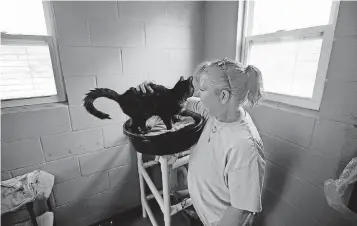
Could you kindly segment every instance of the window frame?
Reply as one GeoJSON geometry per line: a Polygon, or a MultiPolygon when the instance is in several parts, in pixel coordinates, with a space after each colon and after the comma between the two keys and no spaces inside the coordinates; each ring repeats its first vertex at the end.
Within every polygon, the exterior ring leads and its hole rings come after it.
{"type": "Polygon", "coordinates": [[[1,100],[1,108],[6,108],[40,104],[63,102],[66,100],[66,96],[65,91],[64,82],[60,65],[59,54],[56,36],[56,32],[55,25],[54,14],[52,2],[43,2],[45,19],[48,35],[29,35],[13,34],[1,33],[1,43],[8,45],[14,45],[42,43],[46,43],[48,46],[50,54],[53,73],[57,91],[57,94],[52,96],[47,96],[24,98],[5,100],[1,100]]]}
{"type": "MultiPolygon", "coordinates": [[[[237,41],[236,60],[246,64],[249,56],[249,48],[253,42],[266,42],[284,39],[290,37],[298,38],[315,37],[322,37],[322,43],[321,50],[313,93],[313,98],[306,98],[269,92],[264,92],[264,99],[285,104],[309,109],[319,111],[322,99],[325,84],[327,80],[327,72],[334,38],[334,34],[336,25],[340,1],[332,1],[330,16],[328,25],[324,25],[297,29],[285,31],[285,30],[272,33],[255,35],[251,35],[252,29],[254,1],[239,1],[238,16],[237,41]]],[[[264,77],[264,72],[262,72],[262,73],[264,77]]]]}

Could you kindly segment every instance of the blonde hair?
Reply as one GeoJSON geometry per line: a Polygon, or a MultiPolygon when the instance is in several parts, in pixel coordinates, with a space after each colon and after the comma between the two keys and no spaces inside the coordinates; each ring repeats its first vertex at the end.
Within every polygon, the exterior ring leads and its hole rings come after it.
{"type": "Polygon", "coordinates": [[[205,72],[208,74],[213,76],[212,83],[219,94],[224,90],[227,90],[230,94],[238,97],[239,104],[246,103],[252,106],[256,105],[262,97],[263,85],[262,77],[261,72],[258,68],[252,65],[245,66],[239,62],[228,60],[225,58],[221,60],[207,61],[203,62],[197,66],[194,75],[195,82],[199,83],[202,73],[205,72]],[[222,73],[212,72],[211,69],[218,69],[222,73]]]}

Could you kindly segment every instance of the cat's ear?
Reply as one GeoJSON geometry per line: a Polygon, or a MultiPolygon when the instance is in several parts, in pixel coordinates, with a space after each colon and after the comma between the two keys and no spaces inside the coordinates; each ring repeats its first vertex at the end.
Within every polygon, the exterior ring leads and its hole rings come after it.
{"type": "Polygon", "coordinates": [[[191,84],[193,80],[193,76],[190,76],[187,80],[188,80],[191,84]]]}
{"type": "Polygon", "coordinates": [[[180,81],[184,81],[184,77],[182,75],[179,80],[180,81]]]}

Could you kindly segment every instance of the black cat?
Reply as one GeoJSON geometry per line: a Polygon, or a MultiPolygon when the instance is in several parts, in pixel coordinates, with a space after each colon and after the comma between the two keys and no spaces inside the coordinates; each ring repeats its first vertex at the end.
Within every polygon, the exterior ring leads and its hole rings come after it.
{"type": "Polygon", "coordinates": [[[134,133],[147,133],[146,122],[151,116],[156,115],[161,118],[168,129],[172,129],[172,122],[175,120],[173,116],[182,110],[182,105],[187,99],[193,95],[194,89],[192,82],[193,78],[192,76],[185,80],[182,76],[172,89],[169,89],[161,85],[151,84],[151,86],[154,91],[153,93],[148,93],[144,94],[138,91],[133,87],[131,88],[121,95],[111,89],[103,88],[97,88],[87,93],[84,99],[84,106],[89,113],[101,119],[111,119],[109,115],[98,110],[94,107],[93,103],[97,98],[104,97],[116,101],[120,106],[123,112],[132,119],[132,123],[131,127],[134,133]]]}

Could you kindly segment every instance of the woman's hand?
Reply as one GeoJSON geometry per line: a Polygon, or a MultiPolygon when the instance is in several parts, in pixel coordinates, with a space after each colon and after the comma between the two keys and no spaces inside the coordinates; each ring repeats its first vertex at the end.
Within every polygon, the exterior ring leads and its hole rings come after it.
{"type": "Polygon", "coordinates": [[[142,93],[146,93],[147,91],[151,93],[155,92],[154,91],[150,85],[154,84],[154,82],[152,81],[144,81],[143,83],[139,84],[136,88],[136,89],[139,93],[141,91],[142,93]]]}

